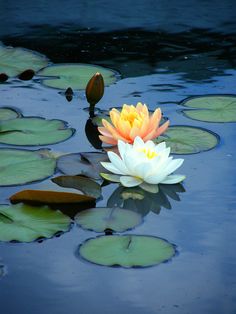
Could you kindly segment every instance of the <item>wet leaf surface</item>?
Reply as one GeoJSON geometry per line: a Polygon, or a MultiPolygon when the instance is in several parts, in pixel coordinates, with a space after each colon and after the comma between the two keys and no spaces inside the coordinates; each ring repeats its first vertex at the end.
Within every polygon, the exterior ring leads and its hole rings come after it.
{"type": "Polygon", "coordinates": [[[108,266],[137,267],[146,267],[156,265],[169,260],[175,255],[175,250],[174,246],[165,240],[153,236],[135,235],[118,235],[102,236],[85,241],[79,248],[79,254],[87,261],[101,265],[108,266]]]}
{"type": "Polygon", "coordinates": [[[123,232],[129,229],[133,228],[138,225],[142,223],[142,216],[130,210],[121,209],[117,207],[111,208],[103,207],[105,208],[93,208],[79,212],[75,218],[78,225],[83,228],[86,229],[98,232],[104,232],[107,228],[115,232],[123,232]]]}

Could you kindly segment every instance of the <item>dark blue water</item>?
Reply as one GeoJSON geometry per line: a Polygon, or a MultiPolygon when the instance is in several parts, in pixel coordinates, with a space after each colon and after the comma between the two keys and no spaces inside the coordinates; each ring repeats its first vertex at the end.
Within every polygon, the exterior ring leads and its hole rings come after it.
{"type": "MultiPolygon", "coordinates": [[[[234,1],[149,1],[127,1],[119,3],[102,1],[54,2],[39,1],[37,6],[29,1],[1,1],[0,38],[6,44],[19,45],[45,53],[53,62],[85,62],[102,64],[119,70],[123,76],[122,80],[107,88],[98,108],[105,109],[127,103],[146,102],[152,110],[159,105],[173,125],[178,124],[191,125],[206,128],[217,133],[221,139],[220,144],[213,150],[194,155],[184,155],[185,161],[179,172],[187,176],[184,185],[186,192],[179,194],[181,201],[170,200],[171,210],[163,208],[158,215],[143,208],[146,214],[144,223],[129,233],[152,235],[166,239],[177,246],[178,254],[170,262],[146,269],[126,269],[97,266],[81,260],[76,254],[78,246],[89,237],[94,237],[95,233],[82,230],[75,226],[61,237],[47,240],[42,243],[20,244],[0,243],[0,262],[6,266],[7,273],[0,280],[1,313],[6,314],[20,313],[25,314],[57,314],[74,313],[91,314],[95,313],[180,314],[236,314],[236,255],[234,247],[236,240],[235,226],[236,222],[235,143],[235,124],[207,123],[188,119],[179,112],[179,102],[189,96],[212,94],[235,94],[236,79],[235,60],[235,36],[234,1]]],[[[65,142],[51,146],[52,150],[66,152],[94,151],[84,133],[87,113],[82,109],[87,106],[83,92],[78,92],[70,103],[57,91],[42,86],[35,81],[25,82],[13,81],[0,86],[0,106],[16,106],[27,116],[36,115],[67,120],[70,126],[77,129],[75,136],[65,142]]],[[[23,187],[13,187],[0,189],[0,203],[6,203],[9,196],[23,187]]],[[[96,206],[104,206],[117,185],[110,185],[103,188],[103,198],[96,206]]]]}

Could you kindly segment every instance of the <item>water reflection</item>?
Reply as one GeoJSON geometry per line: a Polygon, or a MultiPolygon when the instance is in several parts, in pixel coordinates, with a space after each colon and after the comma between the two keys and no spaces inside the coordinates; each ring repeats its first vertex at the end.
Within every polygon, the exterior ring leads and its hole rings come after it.
{"type": "Polygon", "coordinates": [[[115,206],[126,209],[129,209],[138,213],[143,216],[147,215],[151,211],[155,213],[155,214],[159,214],[162,207],[168,209],[172,208],[171,204],[170,199],[177,201],[180,201],[179,193],[185,192],[185,189],[182,184],[175,184],[169,185],[159,184],[159,193],[152,193],[145,191],[139,187],[128,188],[120,186],[114,191],[108,200],[107,207],[115,207],[115,206]]]}

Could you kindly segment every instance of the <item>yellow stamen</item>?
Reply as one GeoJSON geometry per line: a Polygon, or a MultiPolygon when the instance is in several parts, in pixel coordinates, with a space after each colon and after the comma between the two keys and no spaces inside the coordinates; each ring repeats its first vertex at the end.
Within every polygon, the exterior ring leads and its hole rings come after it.
{"type": "Polygon", "coordinates": [[[153,151],[149,148],[142,148],[137,150],[140,152],[143,152],[149,160],[150,159],[151,159],[159,155],[154,151],[153,151]]]}

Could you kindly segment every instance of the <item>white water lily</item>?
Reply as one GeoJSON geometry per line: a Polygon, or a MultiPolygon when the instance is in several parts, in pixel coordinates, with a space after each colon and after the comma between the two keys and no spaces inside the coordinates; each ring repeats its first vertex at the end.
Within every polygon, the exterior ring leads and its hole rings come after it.
{"type": "Polygon", "coordinates": [[[184,180],[185,176],[172,173],[183,164],[184,159],[175,159],[169,156],[170,152],[170,148],[167,148],[165,142],[156,145],[153,141],[150,140],[145,143],[140,137],[136,137],[134,141],[133,145],[124,142],[120,140],[118,142],[118,148],[120,156],[113,152],[108,152],[108,155],[110,162],[101,162],[103,167],[113,174],[101,173],[101,176],[106,179],[115,182],[120,182],[123,186],[128,187],[138,186],[153,193],[158,192],[158,184],[175,184],[184,180]]]}

